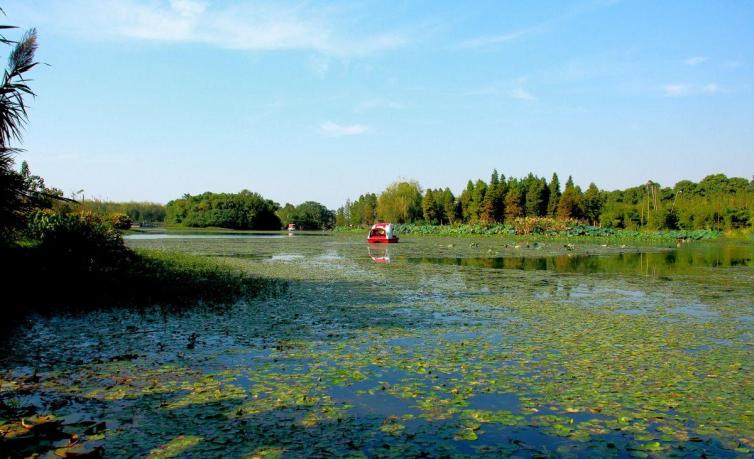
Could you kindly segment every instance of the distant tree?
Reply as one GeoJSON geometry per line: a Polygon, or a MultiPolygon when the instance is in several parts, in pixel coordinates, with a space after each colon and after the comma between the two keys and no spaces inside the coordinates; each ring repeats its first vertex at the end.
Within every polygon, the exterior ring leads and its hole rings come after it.
{"type": "Polygon", "coordinates": [[[289,224],[294,223],[295,213],[296,209],[294,205],[290,203],[286,203],[286,205],[276,211],[276,214],[281,221],[283,227],[287,227],[289,224]]]}
{"type": "Polygon", "coordinates": [[[344,227],[349,225],[348,220],[345,214],[344,205],[336,210],[335,219],[335,225],[338,227],[344,227]]]}
{"type": "Polygon", "coordinates": [[[559,179],[557,174],[554,172],[548,187],[548,193],[547,214],[552,217],[555,217],[557,214],[558,205],[561,194],[560,187],[559,179]]]}
{"type": "Polygon", "coordinates": [[[557,211],[557,217],[561,219],[575,218],[578,219],[583,217],[580,189],[574,185],[572,178],[569,176],[565,189],[560,198],[557,211]]]}
{"type": "Polygon", "coordinates": [[[296,206],[292,214],[292,222],[300,229],[324,229],[331,228],[335,222],[335,216],[333,212],[329,210],[323,205],[314,201],[308,201],[296,206]]]}
{"type": "Polygon", "coordinates": [[[514,179],[511,179],[508,183],[508,190],[504,200],[505,220],[509,222],[516,218],[524,216],[524,196],[522,192],[520,183],[514,179]]]}
{"type": "Polygon", "coordinates": [[[281,228],[282,223],[276,212],[280,208],[278,204],[248,190],[244,190],[239,193],[214,193],[208,192],[194,196],[187,194],[180,199],[171,201],[166,205],[166,222],[192,227],[207,227],[212,226],[235,229],[277,230],[281,228]]]}
{"type": "Polygon", "coordinates": [[[584,193],[582,206],[584,215],[592,225],[596,224],[599,220],[604,201],[603,196],[597,187],[594,183],[591,182],[586,192],[584,193]]]}
{"type": "Polygon", "coordinates": [[[527,182],[527,190],[525,198],[526,206],[525,211],[527,216],[544,216],[547,212],[548,196],[549,192],[546,181],[543,179],[537,179],[535,176],[527,182]]]}
{"type": "Polygon", "coordinates": [[[402,182],[396,182],[390,185],[382,192],[377,201],[377,218],[387,221],[397,223],[406,223],[413,222],[421,218],[422,214],[422,195],[420,185],[415,181],[406,181],[402,182]]]}
{"type": "Polygon", "coordinates": [[[468,180],[466,188],[462,192],[459,198],[459,202],[461,211],[461,216],[463,221],[468,223],[472,220],[473,216],[473,212],[470,205],[473,198],[474,190],[475,189],[474,184],[471,180],[468,180]]]}
{"type": "Polygon", "coordinates": [[[484,180],[478,179],[474,186],[472,193],[468,211],[470,218],[470,222],[474,223],[480,221],[482,204],[486,195],[488,187],[484,180]]]}
{"type": "Polygon", "coordinates": [[[453,224],[459,217],[458,204],[453,194],[449,188],[445,188],[442,194],[442,199],[443,219],[444,223],[453,224]]]}
{"type": "Polygon", "coordinates": [[[422,204],[423,218],[427,223],[434,224],[438,224],[438,207],[437,203],[435,199],[435,193],[430,189],[426,189],[422,204]]]}

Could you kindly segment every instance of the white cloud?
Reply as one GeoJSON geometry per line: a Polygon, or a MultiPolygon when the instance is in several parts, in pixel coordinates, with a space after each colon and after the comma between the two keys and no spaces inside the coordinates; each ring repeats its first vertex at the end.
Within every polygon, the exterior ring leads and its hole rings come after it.
{"type": "Polygon", "coordinates": [[[709,95],[723,92],[723,89],[717,83],[710,83],[703,85],[695,85],[683,83],[684,84],[671,84],[665,85],[662,89],[665,96],[672,97],[680,97],[704,94],[709,95]]]}
{"type": "Polygon", "coordinates": [[[668,84],[663,87],[664,94],[669,97],[678,97],[685,96],[690,94],[692,89],[691,85],[685,84],[668,84]]]}
{"type": "Polygon", "coordinates": [[[695,66],[703,63],[707,61],[707,57],[699,56],[694,56],[684,60],[684,64],[691,66],[695,66]]]}
{"type": "Polygon", "coordinates": [[[359,124],[349,125],[342,125],[328,120],[320,125],[320,132],[324,135],[330,137],[336,137],[351,136],[365,134],[369,129],[367,126],[359,124]]]}
{"type": "Polygon", "coordinates": [[[51,26],[72,33],[98,40],[105,38],[128,38],[152,41],[200,43],[225,48],[251,50],[308,50],[332,56],[356,56],[399,47],[407,43],[408,35],[399,31],[385,31],[373,33],[360,32],[356,24],[349,24],[345,14],[339,14],[335,9],[306,4],[285,4],[281,2],[218,3],[196,0],[72,0],[68,2],[55,3],[43,10],[27,9],[29,19],[35,24],[51,26]]]}
{"type": "Polygon", "coordinates": [[[712,94],[717,93],[721,91],[720,87],[716,84],[714,83],[710,83],[708,84],[703,86],[701,91],[708,94],[712,94]]]}
{"type": "Polygon", "coordinates": [[[536,97],[524,89],[519,87],[514,89],[510,92],[510,96],[516,99],[530,101],[536,100],[536,97]]]}

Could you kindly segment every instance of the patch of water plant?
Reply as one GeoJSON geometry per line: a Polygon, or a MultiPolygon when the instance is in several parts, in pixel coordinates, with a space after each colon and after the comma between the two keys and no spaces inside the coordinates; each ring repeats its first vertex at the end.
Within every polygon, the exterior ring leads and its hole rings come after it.
{"type": "Polygon", "coordinates": [[[132,310],[105,308],[82,314],[66,313],[33,316],[7,335],[0,373],[0,452],[4,456],[102,454],[109,456],[274,457],[327,456],[350,457],[664,457],[691,456],[750,457],[754,448],[754,296],[754,251],[749,244],[692,244],[678,250],[597,245],[531,244],[485,239],[411,238],[395,246],[368,249],[361,237],[295,237],[270,240],[169,239],[132,241],[133,246],[219,257],[252,275],[286,280],[290,287],[273,297],[247,299],[222,308],[207,305],[172,312],[159,307],[132,310]]]}

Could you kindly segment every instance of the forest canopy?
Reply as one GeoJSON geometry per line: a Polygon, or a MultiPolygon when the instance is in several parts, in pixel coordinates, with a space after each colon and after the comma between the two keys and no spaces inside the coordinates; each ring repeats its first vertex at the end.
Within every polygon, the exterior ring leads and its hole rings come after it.
{"type": "Polygon", "coordinates": [[[506,177],[493,170],[489,180],[469,180],[459,196],[454,196],[449,188],[423,190],[416,181],[397,182],[390,185],[379,195],[369,193],[362,195],[355,201],[348,200],[336,212],[336,225],[341,226],[366,226],[378,221],[389,221],[397,223],[458,224],[488,225],[513,222],[521,217],[547,217],[560,220],[578,220],[592,225],[610,228],[660,230],[695,229],[732,230],[754,227],[754,181],[720,174],[709,175],[697,183],[683,179],[671,188],[652,181],[623,190],[605,191],[592,182],[584,192],[569,176],[563,187],[556,173],[549,179],[530,174],[522,178],[506,177]]]}

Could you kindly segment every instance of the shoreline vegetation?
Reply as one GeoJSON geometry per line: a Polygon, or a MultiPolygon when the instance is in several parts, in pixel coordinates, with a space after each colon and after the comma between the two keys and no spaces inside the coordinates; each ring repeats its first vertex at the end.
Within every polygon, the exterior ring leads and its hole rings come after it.
{"type": "MultiPolygon", "coordinates": [[[[726,234],[720,231],[710,230],[630,230],[598,227],[582,224],[577,221],[560,221],[549,219],[527,219],[509,224],[478,225],[468,224],[445,225],[411,224],[397,224],[395,230],[398,235],[427,236],[499,236],[520,239],[546,238],[555,239],[603,240],[622,240],[654,242],[674,242],[716,239],[726,234]]],[[[334,232],[345,233],[363,233],[366,228],[358,227],[336,227],[334,232]]],[[[748,237],[749,232],[730,233],[736,237],[748,237]]]]}
{"type": "Polygon", "coordinates": [[[111,223],[95,214],[83,212],[63,214],[47,209],[34,211],[29,215],[27,227],[14,243],[3,245],[0,251],[3,259],[2,276],[14,293],[9,296],[4,313],[18,316],[30,311],[64,307],[81,308],[109,306],[135,306],[157,304],[168,306],[182,306],[200,303],[227,304],[244,297],[278,293],[286,288],[285,282],[252,276],[226,261],[208,257],[156,250],[133,250],[125,245],[121,234],[111,223]],[[45,289],[37,288],[41,281],[45,289]]]}

